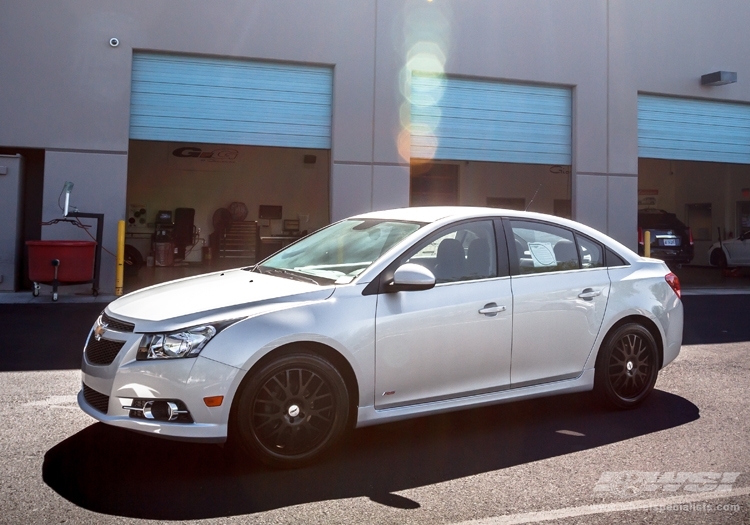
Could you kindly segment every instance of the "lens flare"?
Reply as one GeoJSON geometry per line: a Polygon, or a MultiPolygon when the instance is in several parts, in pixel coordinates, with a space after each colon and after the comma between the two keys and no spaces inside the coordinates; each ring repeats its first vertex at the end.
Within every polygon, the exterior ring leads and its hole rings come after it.
{"type": "Polygon", "coordinates": [[[444,94],[445,85],[443,80],[450,37],[450,17],[449,6],[428,1],[427,5],[422,2],[407,2],[403,22],[403,36],[404,64],[399,74],[398,87],[404,100],[399,109],[399,119],[401,130],[396,138],[399,155],[406,161],[411,163],[412,157],[431,159],[437,150],[439,141],[435,133],[440,124],[442,113],[438,105],[444,94]]]}

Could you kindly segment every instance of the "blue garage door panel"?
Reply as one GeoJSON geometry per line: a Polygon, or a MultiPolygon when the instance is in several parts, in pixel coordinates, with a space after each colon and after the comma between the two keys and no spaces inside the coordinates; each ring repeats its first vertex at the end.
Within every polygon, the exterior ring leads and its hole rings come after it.
{"type": "Polygon", "coordinates": [[[750,105],[647,95],[638,95],[638,135],[639,157],[679,160],[705,161],[750,164],[750,105]]]}
{"type": "Polygon", "coordinates": [[[567,88],[525,85],[479,80],[456,79],[415,73],[412,77],[411,106],[411,155],[415,158],[425,158],[542,164],[571,164],[571,90],[567,88]]]}
{"type": "Polygon", "coordinates": [[[265,63],[239,60],[136,53],[133,60],[130,133],[130,139],[331,149],[332,68],[265,63]]]}

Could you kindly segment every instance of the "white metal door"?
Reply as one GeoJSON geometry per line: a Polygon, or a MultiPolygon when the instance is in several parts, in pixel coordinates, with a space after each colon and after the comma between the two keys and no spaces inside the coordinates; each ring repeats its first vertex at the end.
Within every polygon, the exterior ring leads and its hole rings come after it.
{"type": "Polygon", "coordinates": [[[492,220],[477,220],[451,226],[432,235],[406,254],[398,264],[407,262],[422,265],[434,272],[438,284],[433,289],[381,294],[378,298],[376,317],[376,408],[407,405],[463,396],[508,388],[509,383],[512,317],[512,296],[505,264],[498,264],[495,228],[492,220]]]}
{"type": "Polygon", "coordinates": [[[513,353],[511,367],[511,384],[513,388],[533,384],[573,378],[580,375],[598,334],[604,316],[610,283],[606,267],[594,270],[584,270],[513,277],[514,312],[513,329],[513,353]]]}
{"type": "Polygon", "coordinates": [[[517,275],[512,276],[514,310],[513,325],[513,350],[511,364],[511,388],[573,378],[579,376],[592,349],[603,320],[610,288],[610,281],[605,262],[603,246],[564,228],[537,221],[508,220],[507,224],[512,232],[511,256],[516,258],[517,275]]]}
{"type": "Polygon", "coordinates": [[[509,381],[512,317],[510,279],[506,277],[492,280],[441,284],[430,290],[380,295],[378,301],[376,323],[376,408],[407,405],[508,388],[509,381]],[[504,311],[493,314],[482,314],[480,309],[505,307],[504,311]]]}

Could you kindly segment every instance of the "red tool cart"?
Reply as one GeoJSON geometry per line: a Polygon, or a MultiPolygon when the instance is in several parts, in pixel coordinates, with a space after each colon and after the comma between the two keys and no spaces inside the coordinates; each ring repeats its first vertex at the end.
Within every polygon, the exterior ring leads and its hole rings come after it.
{"type": "Polygon", "coordinates": [[[67,214],[68,217],[97,219],[96,241],[45,240],[33,241],[27,241],[29,265],[29,278],[33,283],[33,296],[38,296],[40,292],[40,284],[47,284],[53,286],[53,302],[58,300],[58,286],[92,283],[92,294],[98,297],[101,259],[101,252],[103,229],[103,214],[76,212],[67,214]]]}

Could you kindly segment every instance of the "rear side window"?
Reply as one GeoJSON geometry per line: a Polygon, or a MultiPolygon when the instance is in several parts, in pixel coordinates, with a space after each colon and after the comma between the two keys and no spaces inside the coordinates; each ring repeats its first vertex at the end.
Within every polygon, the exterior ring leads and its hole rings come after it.
{"type": "Polygon", "coordinates": [[[605,265],[603,248],[600,244],[580,235],[575,235],[582,269],[604,267],[605,265]]]}
{"type": "Polygon", "coordinates": [[[572,232],[563,228],[548,224],[529,221],[509,220],[511,228],[520,275],[580,269],[579,251],[572,232]]]}
{"type": "Polygon", "coordinates": [[[625,266],[629,266],[629,263],[627,262],[621,257],[609,248],[606,251],[606,258],[607,266],[610,267],[625,266]]]}

